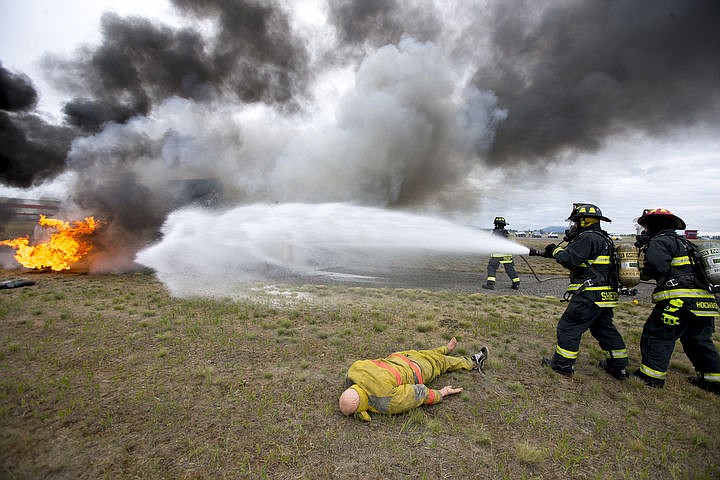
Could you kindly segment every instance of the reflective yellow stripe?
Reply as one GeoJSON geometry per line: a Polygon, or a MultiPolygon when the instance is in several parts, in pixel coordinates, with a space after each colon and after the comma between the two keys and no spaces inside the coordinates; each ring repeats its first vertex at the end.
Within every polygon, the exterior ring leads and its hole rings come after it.
{"type": "Polygon", "coordinates": [[[605,351],[605,354],[606,358],[628,358],[628,354],[626,349],[623,349],[619,350],[615,350],[605,351]]]}
{"type": "Polygon", "coordinates": [[[641,372],[646,375],[650,377],[662,380],[664,380],[666,376],[666,372],[663,372],[652,369],[643,364],[641,364],[640,369],[641,372]]]}
{"type": "MultiPolygon", "coordinates": [[[[597,286],[587,287],[583,288],[583,290],[592,291],[605,291],[612,290],[612,286],[597,286]]],[[[567,286],[567,291],[575,291],[579,289],[583,284],[571,284],[567,286]]]]}
{"type": "Polygon", "coordinates": [[[577,359],[579,352],[579,351],[572,352],[561,348],[562,347],[556,346],[556,353],[557,353],[563,357],[569,359],[577,359]]]}
{"type": "Polygon", "coordinates": [[[703,375],[703,379],[708,382],[720,382],[720,373],[704,373],[703,375]]]}
{"type": "Polygon", "coordinates": [[[715,311],[709,310],[691,310],[692,313],[697,316],[704,317],[713,317],[718,316],[720,315],[717,311],[716,309],[715,311]]]}
{"type": "Polygon", "coordinates": [[[553,249],[552,256],[555,257],[556,255],[556,254],[565,250],[561,247],[557,247],[554,251],[553,249]]]}
{"type": "Polygon", "coordinates": [[[671,261],[670,265],[674,267],[681,266],[690,265],[691,263],[689,256],[682,256],[678,257],[674,257],[671,261]]]}
{"type": "Polygon", "coordinates": [[[598,256],[595,260],[591,260],[588,262],[592,264],[603,265],[609,265],[610,263],[610,256],[606,255],[600,255],[602,256],[598,256]]]}
{"type": "Polygon", "coordinates": [[[651,294],[653,302],[658,302],[663,300],[667,300],[675,298],[689,297],[694,298],[703,298],[710,299],[714,301],[715,297],[707,291],[702,289],[672,289],[651,294]]]}
{"type": "Polygon", "coordinates": [[[616,307],[619,305],[619,301],[597,301],[599,302],[594,302],[597,306],[602,307],[616,307]]]}
{"type": "Polygon", "coordinates": [[[610,263],[610,256],[604,255],[600,255],[602,256],[599,256],[593,260],[588,260],[587,263],[584,262],[579,265],[581,267],[588,267],[588,264],[593,265],[609,265],[610,263]]]}
{"type": "Polygon", "coordinates": [[[489,281],[495,282],[496,281],[496,277],[494,276],[488,276],[487,279],[489,281]]]}

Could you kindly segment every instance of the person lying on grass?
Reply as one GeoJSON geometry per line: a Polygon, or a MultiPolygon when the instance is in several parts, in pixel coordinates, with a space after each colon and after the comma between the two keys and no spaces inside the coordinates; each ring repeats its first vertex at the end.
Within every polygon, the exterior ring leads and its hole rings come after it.
{"type": "Polygon", "coordinates": [[[388,414],[397,414],[405,412],[424,404],[431,405],[441,402],[445,396],[462,392],[462,388],[446,386],[438,390],[428,388],[425,384],[430,382],[445,372],[460,370],[476,370],[481,371],[488,356],[488,348],[484,346],[480,352],[469,357],[458,357],[449,355],[455,348],[458,342],[454,336],[447,345],[428,350],[410,350],[393,353],[384,359],[355,361],[349,368],[345,383],[347,388],[339,397],[339,406],[342,413],[347,416],[354,414],[356,418],[368,421],[372,420],[368,412],[388,414]]]}

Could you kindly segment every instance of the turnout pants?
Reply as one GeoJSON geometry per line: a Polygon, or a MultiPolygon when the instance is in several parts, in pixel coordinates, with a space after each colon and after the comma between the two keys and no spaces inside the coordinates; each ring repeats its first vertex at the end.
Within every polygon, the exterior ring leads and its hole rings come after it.
{"type": "Polygon", "coordinates": [[[422,375],[421,383],[426,384],[446,372],[460,370],[472,370],[473,363],[472,360],[466,357],[459,357],[448,355],[447,346],[443,346],[430,350],[413,350],[398,352],[395,354],[407,357],[420,367],[422,375]]]}
{"type": "Polygon", "coordinates": [[[556,350],[553,357],[553,362],[559,366],[573,366],[577,360],[582,335],[589,329],[592,335],[598,342],[605,355],[609,367],[625,368],[628,364],[628,359],[626,347],[622,337],[613,323],[613,309],[608,307],[600,307],[589,300],[581,298],[571,300],[566,310],[561,317],[557,326],[557,341],[556,350]]]}
{"type": "MultiPolygon", "coordinates": [[[[696,370],[702,375],[705,381],[720,384],[720,356],[716,347],[711,338],[714,331],[714,317],[697,316],[691,312],[684,306],[680,308],[675,307],[670,303],[674,300],[667,300],[656,303],[643,328],[640,345],[642,362],[640,369],[641,373],[661,384],[664,383],[669,362],[675,346],[675,342],[679,339],[687,356],[696,370]]],[[[686,301],[686,305],[691,303],[686,301]]]]}
{"type": "Polygon", "coordinates": [[[496,273],[501,263],[504,265],[505,271],[506,273],[513,283],[518,283],[519,285],[520,280],[513,263],[511,255],[509,260],[504,259],[508,257],[498,258],[500,257],[490,257],[487,268],[487,284],[494,284],[496,281],[496,273]]]}

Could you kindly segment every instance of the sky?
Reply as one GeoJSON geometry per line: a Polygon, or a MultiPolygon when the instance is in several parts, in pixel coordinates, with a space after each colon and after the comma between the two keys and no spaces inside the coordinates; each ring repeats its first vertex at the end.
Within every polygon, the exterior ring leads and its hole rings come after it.
{"type": "Polygon", "coordinates": [[[526,230],[564,224],[573,202],[595,203],[614,222],[603,227],[610,232],[629,233],[644,208],[668,208],[700,232],[720,232],[720,59],[719,4],[708,0],[560,1],[547,5],[528,0],[348,1],[253,1],[7,0],[0,2],[0,61],[9,99],[0,109],[0,126],[8,133],[1,148],[0,196],[56,196],[69,214],[96,214],[108,219],[111,233],[131,248],[150,237],[175,207],[169,185],[186,178],[220,178],[229,203],[341,202],[438,216],[461,223],[490,228],[494,216],[505,216],[511,229],[526,230]]]}

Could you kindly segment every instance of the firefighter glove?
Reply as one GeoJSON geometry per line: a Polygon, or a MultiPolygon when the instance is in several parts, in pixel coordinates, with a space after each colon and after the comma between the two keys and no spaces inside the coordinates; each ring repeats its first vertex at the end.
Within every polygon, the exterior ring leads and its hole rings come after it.
{"type": "Polygon", "coordinates": [[[545,247],[543,256],[547,258],[554,258],[553,255],[554,250],[557,248],[557,244],[549,244],[545,247]]]}

